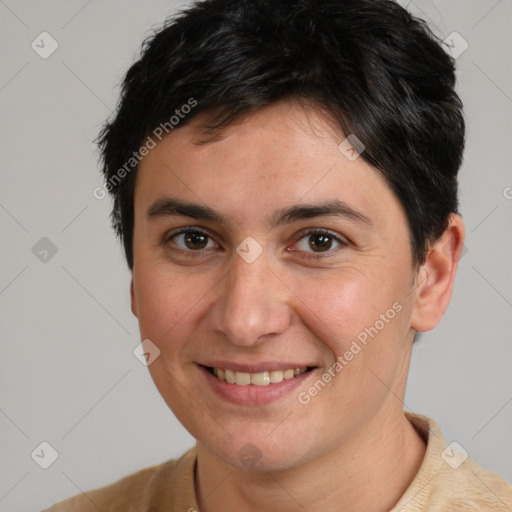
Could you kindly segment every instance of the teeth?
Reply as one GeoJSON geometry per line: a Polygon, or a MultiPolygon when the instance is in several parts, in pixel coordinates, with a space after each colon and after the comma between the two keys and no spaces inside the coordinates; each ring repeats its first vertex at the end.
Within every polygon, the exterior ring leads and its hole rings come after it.
{"type": "Polygon", "coordinates": [[[269,374],[269,378],[271,383],[277,383],[281,382],[284,378],[283,373],[283,371],[270,371],[269,374]]]}
{"type": "Polygon", "coordinates": [[[288,369],[283,372],[283,376],[285,380],[288,380],[294,377],[294,370],[292,369],[288,369]]]}
{"type": "Polygon", "coordinates": [[[257,385],[260,386],[264,386],[270,384],[270,381],[269,372],[263,372],[259,373],[249,374],[246,375],[250,375],[250,380],[251,384],[257,385]]]}
{"type": "Polygon", "coordinates": [[[235,383],[238,385],[247,385],[251,383],[251,374],[243,372],[237,372],[239,371],[235,372],[235,383]]]}
{"type": "Polygon", "coordinates": [[[302,368],[288,369],[283,371],[279,370],[275,370],[255,373],[242,372],[214,367],[213,374],[221,380],[232,384],[243,385],[250,385],[265,386],[274,383],[278,383],[284,380],[288,380],[305,372],[306,372],[307,368],[302,368]]]}

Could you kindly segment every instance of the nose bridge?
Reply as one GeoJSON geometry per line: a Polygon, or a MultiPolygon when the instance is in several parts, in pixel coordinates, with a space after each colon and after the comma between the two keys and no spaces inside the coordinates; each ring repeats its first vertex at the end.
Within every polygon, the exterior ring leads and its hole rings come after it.
{"type": "Polygon", "coordinates": [[[248,346],[258,344],[265,340],[265,336],[284,332],[290,323],[291,318],[286,287],[282,284],[269,268],[264,253],[254,261],[249,262],[237,254],[233,258],[232,266],[225,279],[223,287],[219,291],[212,309],[214,328],[217,332],[222,332],[232,343],[248,346]]]}

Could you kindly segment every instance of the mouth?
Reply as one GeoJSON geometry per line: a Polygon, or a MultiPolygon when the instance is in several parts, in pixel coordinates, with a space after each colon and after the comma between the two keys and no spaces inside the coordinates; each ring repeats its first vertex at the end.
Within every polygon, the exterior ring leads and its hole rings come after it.
{"type": "Polygon", "coordinates": [[[211,374],[221,381],[242,386],[252,385],[257,386],[266,386],[279,383],[285,380],[290,380],[304,373],[311,371],[314,367],[309,367],[291,368],[283,370],[270,370],[250,373],[217,367],[205,367],[211,374]]]}
{"type": "Polygon", "coordinates": [[[207,385],[214,394],[223,400],[234,404],[248,406],[261,406],[297,393],[298,387],[307,385],[306,381],[320,369],[315,366],[302,366],[291,363],[275,364],[262,364],[257,366],[228,364],[232,367],[227,369],[228,363],[223,364],[219,362],[218,365],[211,362],[212,366],[198,364],[207,385]]]}

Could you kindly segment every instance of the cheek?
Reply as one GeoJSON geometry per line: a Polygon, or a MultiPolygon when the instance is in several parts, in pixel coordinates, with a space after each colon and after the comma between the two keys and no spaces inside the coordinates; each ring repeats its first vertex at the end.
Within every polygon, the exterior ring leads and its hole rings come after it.
{"type": "Polygon", "coordinates": [[[338,279],[312,280],[297,280],[296,295],[300,298],[298,311],[302,321],[312,333],[326,356],[326,360],[335,365],[325,369],[336,374],[332,381],[333,403],[349,411],[356,402],[370,410],[385,397],[393,383],[400,367],[408,330],[407,322],[408,306],[405,302],[407,294],[399,281],[375,279],[355,271],[339,273],[338,279]]]}
{"type": "Polygon", "coordinates": [[[215,284],[204,274],[187,274],[177,271],[170,272],[167,265],[148,265],[135,266],[133,276],[139,324],[142,337],[152,339],[158,346],[170,340],[176,340],[180,338],[176,334],[193,321],[196,316],[200,313],[203,301],[207,298],[208,292],[215,284]]]}
{"type": "Polygon", "coordinates": [[[334,275],[296,280],[293,289],[297,298],[297,309],[302,321],[323,341],[328,344],[333,352],[338,355],[343,354],[349,347],[352,340],[354,340],[378,319],[380,314],[392,307],[393,301],[387,287],[382,282],[379,286],[371,279],[357,272],[344,271],[334,275]]]}

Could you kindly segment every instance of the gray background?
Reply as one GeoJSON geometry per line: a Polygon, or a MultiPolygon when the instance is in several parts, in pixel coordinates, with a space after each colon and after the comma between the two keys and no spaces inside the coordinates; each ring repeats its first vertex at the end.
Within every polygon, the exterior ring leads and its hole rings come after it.
{"type": "MultiPolygon", "coordinates": [[[[7,512],[37,510],[67,496],[111,482],[125,474],[181,454],[194,443],[167,408],[152,383],[146,368],[134,357],[133,350],[139,342],[138,327],[129,307],[129,272],[109,224],[110,199],[96,200],[91,191],[102,184],[93,140],[117,101],[117,84],[139,50],[141,41],[181,3],[159,0],[140,2],[122,0],[24,1],[0,0],[1,67],[0,84],[0,109],[2,114],[0,216],[2,247],[0,263],[0,438],[0,509],[7,512]],[[42,441],[48,441],[60,455],[48,469],[39,468],[30,455],[42,441]],[[43,60],[31,47],[31,42],[45,30],[60,44],[54,54],[43,60]],[[43,236],[51,240],[58,250],[41,261],[31,250],[43,236]]],[[[512,193],[511,152],[512,70],[510,58],[512,0],[404,1],[400,3],[429,20],[443,38],[456,30],[470,45],[458,59],[460,91],[468,120],[468,145],[461,174],[461,204],[467,228],[467,252],[463,258],[451,306],[438,329],[423,336],[414,351],[405,408],[435,418],[448,442],[457,441],[481,464],[512,481],[512,343],[512,275],[510,268],[512,249],[512,193]]]]}

